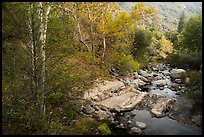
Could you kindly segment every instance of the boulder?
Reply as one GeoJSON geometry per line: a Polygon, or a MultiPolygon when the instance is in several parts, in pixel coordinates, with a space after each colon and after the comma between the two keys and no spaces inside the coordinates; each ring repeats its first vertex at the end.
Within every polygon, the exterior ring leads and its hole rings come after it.
{"type": "Polygon", "coordinates": [[[171,98],[163,98],[159,99],[159,101],[157,101],[156,105],[152,108],[150,112],[155,116],[155,117],[160,118],[164,116],[165,116],[166,109],[167,111],[169,107],[169,106],[173,104],[176,100],[177,99],[171,98]]]}
{"type": "Polygon", "coordinates": [[[138,74],[143,76],[146,77],[148,76],[148,73],[147,72],[143,70],[139,70],[138,73],[138,74]]]}
{"type": "Polygon", "coordinates": [[[147,78],[148,77],[153,77],[153,73],[149,73],[143,70],[139,70],[138,73],[138,74],[147,78]]]}
{"type": "Polygon", "coordinates": [[[164,86],[167,84],[166,80],[162,80],[164,79],[161,80],[153,81],[153,85],[155,85],[159,87],[164,86]]]}
{"type": "Polygon", "coordinates": [[[144,86],[146,83],[140,79],[136,79],[132,81],[131,80],[131,84],[135,84],[139,86],[138,87],[144,86]]]}
{"type": "Polygon", "coordinates": [[[184,72],[185,73],[187,72],[183,69],[172,69],[170,72],[170,74],[171,78],[176,79],[177,78],[181,78],[181,76],[184,72]]]}
{"type": "MultiPolygon", "coordinates": [[[[97,84],[97,86],[92,89],[85,92],[84,93],[84,99],[89,99],[93,97],[98,95],[99,96],[103,94],[103,92],[109,92],[113,91],[118,90],[125,87],[124,83],[120,81],[116,80],[112,81],[105,81],[102,83],[97,84]]],[[[104,99],[103,97],[102,101],[104,99]]]]}
{"type": "Polygon", "coordinates": [[[149,80],[143,76],[139,76],[139,79],[145,82],[148,82],[149,80]]]}
{"type": "Polygon", "coordinates": [[[102,105],[106,107],[112,111],[112,112],[116,111],[117,112],[129,111],[133,109],[136,105],[140,103],[147,94],[146,92],[142,92],[136,91],[138,92],[127,92],[119,96],[109,98],[99,103],[102,105]]]}

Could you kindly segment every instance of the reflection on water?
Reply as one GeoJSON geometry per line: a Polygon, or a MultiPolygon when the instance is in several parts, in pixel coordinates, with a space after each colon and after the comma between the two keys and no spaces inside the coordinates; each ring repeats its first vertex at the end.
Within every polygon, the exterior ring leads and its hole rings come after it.
{"type": "Polygon", "coordinates": [[[135,109],[133,113],[136,113],[136,117],[135,115],[133,118],[134,121],[138,121],[146,123],[147,127],[143,130],[145,135],[201,135],[202,133],[202,128],[200,128],[192,126],[179,123],[178,122],[167,117],[159,118],[152,117],[149,111],[143,110],[137,110],[135,109]]]}

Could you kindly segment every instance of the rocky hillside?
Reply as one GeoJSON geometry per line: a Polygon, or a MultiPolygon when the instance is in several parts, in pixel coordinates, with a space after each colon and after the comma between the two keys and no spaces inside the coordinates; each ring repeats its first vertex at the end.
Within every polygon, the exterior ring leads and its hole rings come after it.
{"type": "MultiPolygon", "coordinates": [[[[164,30],[169,30],[176,29],[178,24],[179,17],[183,11],[184,11],[187,18],[188,18],[202,11],[202,2],[146,2],[146,5],[154,7],[157,11],[157,17],[159,24],[161,24],[160,28],[161,27],[164,30]]],[[[132,6],[133,6],[139,2],[119,2],[119,4],[122,8],[126,10],[130,10],[132,6]]]]}

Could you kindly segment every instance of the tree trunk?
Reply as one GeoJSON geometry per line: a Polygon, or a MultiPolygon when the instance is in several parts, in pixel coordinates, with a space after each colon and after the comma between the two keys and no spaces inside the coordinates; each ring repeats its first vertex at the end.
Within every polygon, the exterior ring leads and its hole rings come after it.
{"type": "Polygon", "coordinates": [[[28,9],[28,13],[29,17],[28,24],[29,36],[30,40],[28,44],[28,45],[30,52],[31,68],[32,66],[31,73],[31,78],[30,76],[31,81],[32,93],[33,91],[35,101],[36,109],[37,132],[37,134],[42,134],[43,123],[45,122],[45,111],[46,113],[45,100],[45,62],[46,58],[45,54],[46,34],[47,30],[48,16],[50,12],[51,6],[47,3],[45,4],[41,2],[40,2],[35,5],[38,5],[34,7],[34,4],[29,4],[28,9]]]}
{"type": "Polygon", "coordinates": [[[90,21],[90,34],[91,48],[93,54],[94,54],[94,50],[93,37],[93,23],[92,25],[93,22],[90,12],[89,8],[87,3],[85,1],[86,8],[88,13],[88,17],[90,21]]]}
{"type": "Polygon", "coordinates": [[[102,59],[104,60],[106,48],[106,42],[105,35],[104,33],[103,40],[103,44],[104,48],[103,46],[103,52],[102,59]]]}
{"type": "Polygon", "coordinates": [[[74,14],[74,18],[75,18],[77,23],[78,37],[80,42],[85,45],[88,51],[90,51],[90,48],[84,40],[82,36],[80,24],[76,16],[74,14]]]}

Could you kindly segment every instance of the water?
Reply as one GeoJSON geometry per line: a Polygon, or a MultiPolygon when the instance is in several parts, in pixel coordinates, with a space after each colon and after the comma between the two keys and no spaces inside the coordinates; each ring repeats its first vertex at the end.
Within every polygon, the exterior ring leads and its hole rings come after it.
{"type": "Polygon", "coordinates": [[[172,90],[168,88],[164,88],[163,90],[157,89],[151,89],[147,92],[153,94],[159,94],[163,96],[167,96],[165,97],[169,96],[176,97],[177,96],[175,91],[172,91],[172,90]]]}
{"type": "Polygon", "coordinates": [[[143,110],[136,110],[135,108],[135,110],[136,116],[133,117],[133,120],[136,121],[144,122],[147,126],[143,131],[145,135],[202,135],[202,128],[196,127],[189,125],[187,125],[179,123],[178,122],[167,117],[159,118],[152,117],[149,111],[143,110]]]}

